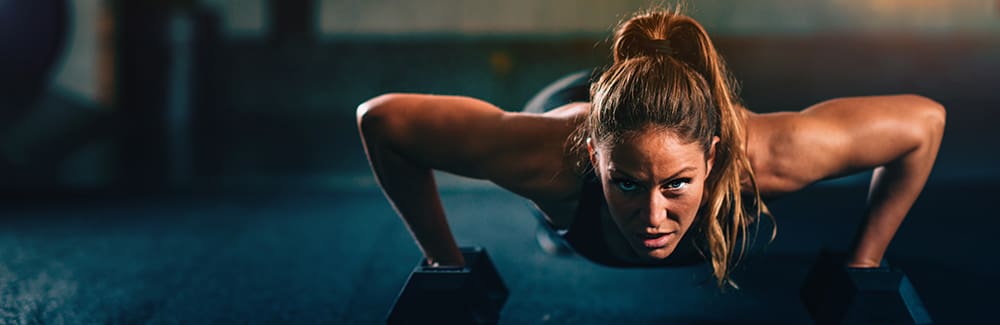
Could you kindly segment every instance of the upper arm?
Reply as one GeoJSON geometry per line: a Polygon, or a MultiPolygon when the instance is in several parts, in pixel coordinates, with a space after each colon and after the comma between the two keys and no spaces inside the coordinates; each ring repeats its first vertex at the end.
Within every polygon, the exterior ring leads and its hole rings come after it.
{"type": "Polygon", "coordinates": [[[467,97],[412,94],[390,94],[373,98],[358,107],[358,122],[367,146],[371,146],[370,137],[380,137],[379,145],[387,146],[409,161],[415,164],[464,176],[488,180],[516,191],[525,190],[544,173],[551,173],[562,168],[562,145],[572,125],[569,121],[535,115],[506,112],[487,102],[467,97]]]}
{"type": "Polygon", "coordinates": [[[791,113],[774,119],[767,124],[771,129],[767,142],[768,171],[777,178],[782,185],[791,189],[800,188],[817,181],[842,176],[889,163],[920,147],[936,137],[939,141],[944,125],[944,108],[939,104],[924,97],[913,95],[881,96],[840,98],[818,103],[798,113],[791,113]]]}

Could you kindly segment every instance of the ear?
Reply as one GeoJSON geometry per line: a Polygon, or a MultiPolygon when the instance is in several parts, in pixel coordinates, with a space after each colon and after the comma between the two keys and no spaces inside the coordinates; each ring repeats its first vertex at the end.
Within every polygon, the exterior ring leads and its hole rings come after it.
{"type": "Polygon", "coordinates": [[[711,174],[712,169],[714,164],[714,160],[716,152],[716,148],[721,139],[717,136],[713,136],[712,143],[706,160],[707,168],[706,173],[706,177],[711,174]]]}
{"type": "Polygon", "coordinates": [[[598,162],[596,156],[597,156],[597,152],[595,148],[593,143],[592,138],[588,137],[586,140],[586,144],[589,158],[591,163],[591,166],[593,166],[593,168],[597,168],[598,164],[597,165],[598,162]]]}

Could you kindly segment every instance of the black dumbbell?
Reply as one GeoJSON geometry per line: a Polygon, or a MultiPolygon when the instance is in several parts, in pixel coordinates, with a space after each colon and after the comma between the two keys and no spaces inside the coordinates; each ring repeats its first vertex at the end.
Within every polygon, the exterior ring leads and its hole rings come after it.
{"type": "Polygon", "coordinates": [[[500,276],[483,247],[463,247],[461,250],[466,263],[465,267],[430,267],[426,259],[422,259],[410,275],[387,317],[387,323],[392,324],[496,324],[499,320],[500,313],[509,293],[500,276]]]}
{"type": "Polygon", "coordinates": [[[851,268],[845,266],[846,254],[823,251],[808,273],[800,292],[802,300],[813,320],[818,324],[931,324],[932,320],[907,276],[903,271],[896,267],[890,267],[884,259],[881,266],[877,268],[851,268]]]}

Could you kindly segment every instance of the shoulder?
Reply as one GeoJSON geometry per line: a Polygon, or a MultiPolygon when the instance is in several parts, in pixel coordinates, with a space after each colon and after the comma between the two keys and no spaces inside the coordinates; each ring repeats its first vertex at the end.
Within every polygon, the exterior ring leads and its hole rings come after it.
{"type": "Polygon", "coordinates": [[[505,118],[511,120],[507,136],[519,139],[516,151],[534,153],[527,155],[514,155],[521,160],[511,162],[511,164],[534,166],[535,174],[521,181],[538,192],[523,196],[531,199],[559,199],[569,196],[574,196],[579,191],[580,177],[576,167],[579,159],[572,154],[573,138],[589,107],[589,103],[571,103],[542,114],[515,112],[507,112],[505,118]]]}
{"type": "MultiPolygon", "coordinates": [[[[523,114],[525,118],[537,119],[544,126],[543,128],[558,135],[550,138],[558,140],[559,150],[547,150],[542,154],[525,163],[541,166],[534,181],[530,184],[531,191],[523,192],[510,188],[514,192],[532,201],[543,214],[547,221],[554,226],[561,229],[567,229],[574,220],[586,181],[585,177],[578,165],[583,157],[577,157],[572,147],[575,143],[574,138],[577,129],[589,112],[590,104],[585,102],[575,102],[558,107],[543,114],[523,114]]],[[[554,148],[557,144],[553,143],[549,145],[554,148]]]]}
{"type": "Polygon", "coordinates": [[[747,153],[759,188],[763,196],[774,196],[798,190],[803,186],[801,178],[794,171],[798,169],[789,165],[794,162],[794,157],[799,156],[806,143],[813,142],[808,138],[815,132],[802,132],[810,128],[810,119],[804,119],[800,112],[777,112],[762,114],[751,113],[747,117],[747,153]]]}
{"type": "Polygon", "coordinates": [[[813,183],[832,176],[832,171],[837,169],[837,158],[843,156],[842,152],[848,143],[844,138],[844,131],[838,123],[831,123],[831,119],[810,114],[807,109],[802,111],[777,112],[762,114],[750,114],[747,121],[748,139],[747,150],[761,193],[766,196],[778,196],[799,190],[813,183]]]}

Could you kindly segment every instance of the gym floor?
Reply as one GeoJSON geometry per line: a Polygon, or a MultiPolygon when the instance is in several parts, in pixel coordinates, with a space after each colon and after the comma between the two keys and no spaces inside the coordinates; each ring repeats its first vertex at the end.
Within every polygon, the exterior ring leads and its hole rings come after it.
{"type": "MultiPolygon", "coordinates": [[[[420,254],[403,225],[378,191],[276,191],[272,193],[141,195],[100,194],[3,203],[0,234],[0,323],[121,323],[230,322],[371,324],[381,322],[420,254]]],[[[751,255],[735,276],[742,290],[718,291],[706,267],[643,270],[606,268],[573,256],[547,256],[535,242],[536,223],[524,199],[491,187],[444,191],[442,197],[459,244],[485,246],[511,292],[500,322],[507,324],[569,323],[734,323],[741,324],[808,323],[808,317],[798,298],[798,288],[821,247],[844,248],[863,208],[865,188],[856,186],[821,185],[771,203],[779,225],[777,240],[751,255]]],[[[889,262],[906,270],[935,321],[941,324],[964,324],[993,318],[991,293],[1000,291],[1000,284],[993,281],[998,263],[991,240],[1000,222],[988,212],[1000,190],[986,184],[932,184],[923,193],[888,252],[889,262]]]]}

